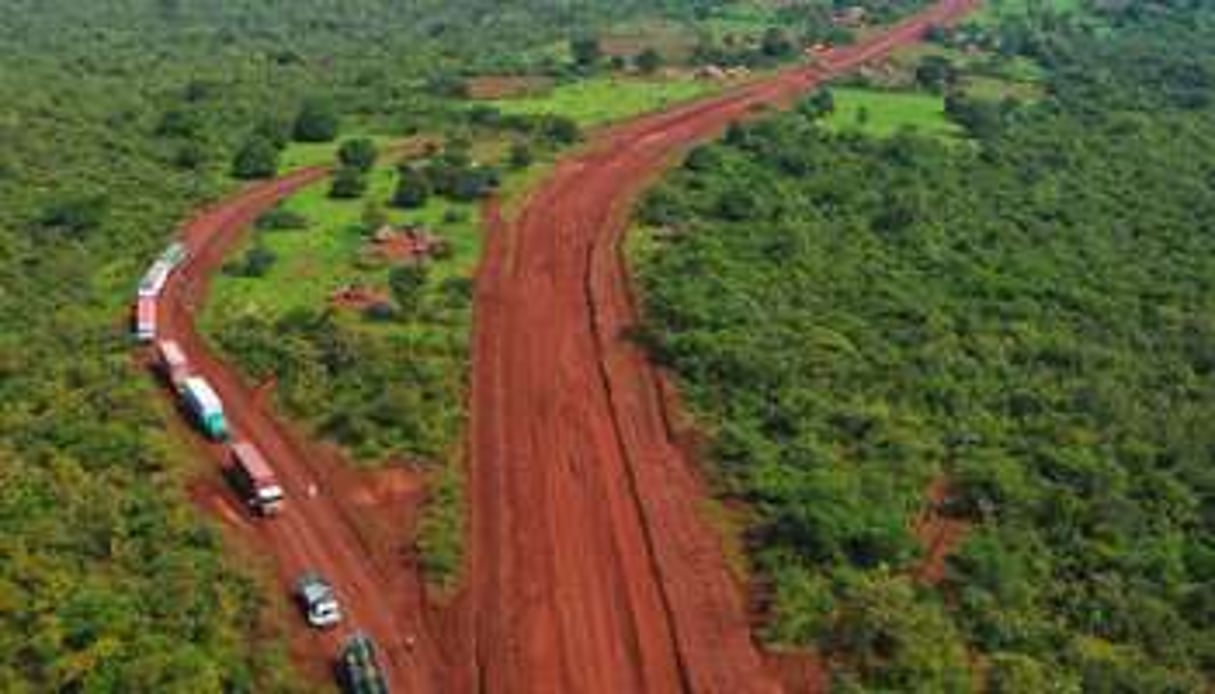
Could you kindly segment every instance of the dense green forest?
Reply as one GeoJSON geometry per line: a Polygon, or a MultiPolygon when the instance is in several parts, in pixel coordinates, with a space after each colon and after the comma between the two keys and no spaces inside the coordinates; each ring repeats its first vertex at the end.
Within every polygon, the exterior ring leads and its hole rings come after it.
{"type": "Polygon", "coordinates": [[[820,125],[830,100],[814,99],[794,113],[732,128],[722,143],[701,148],[643,203],[632,249],[647,319],[637,336],[676,374],[713,442],[713,476],[721,496],[746,502],[751,566],[775,591],[767,638],[782,645],[819,647],[830,659],[839,691],[968,691],[980,683],[992,692],[1191,692],[1204,690],[1215,672],[1215,262],[1215,15],[1196,2],[1106,4],[1109,13],[1077,22],[1050,11],[1019,14],[991,33],[990,49],[1038,61],[1048,81],[1040,101],[992,100],[948,90],[947,111],[969,136],[963,144],[906,132],[882,139],[820,125]],[[931,483],[942,478],[951,486],[943,511],[971,523],[939,586],[921,585],[910,576],[921,550],[910,529],[931,483]]]}

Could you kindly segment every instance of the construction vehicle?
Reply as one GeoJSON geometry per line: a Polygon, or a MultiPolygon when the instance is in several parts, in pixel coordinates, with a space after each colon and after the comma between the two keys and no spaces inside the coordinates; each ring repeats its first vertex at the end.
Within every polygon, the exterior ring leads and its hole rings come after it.
{"type": "Polygon", "coordinates": [[[389,690],[386,676],[378,663],[375,645],[371,638],[363,632],[356,632],[344,643],[337,665],[337,675],[340,686],[348,694],[387,694],[389,690]]]}
{"type": "Polygon", "coordinates": [[[221,400],[206,380],[198,376],[190,376],[185,379],[181,395],[184,406],[192,414],[203,433],[213,440],[222,441],[228,438],[229,430],[221,400]]]}
{"type": "Polygon", "coordinates": [[[177,342],[169,340],[165,340],[157,342],[157,349],[159,366],[167,382],[180,394],[184,391],[186,380],[190,375],[188,362],[183,350],[177,342]]]}
{"type": "Polygon", "coordinates": [[[323,629],[337,625],[342,619],[340,608],[334,591],[331,585],[316,572],[310,571],[302,575],[297,581],[295,587],[295,595],[310,626],[323,629]]]}
{"type": "Polygon", "coordinates": [[[229,471],[231,481],[253,512],[263,516],[273,516],[280,512],[284,501],[284,492],[274,472],[260,452],[253,444],[246,442],[237,442],[230,446],[232,465],[229,471]]]}

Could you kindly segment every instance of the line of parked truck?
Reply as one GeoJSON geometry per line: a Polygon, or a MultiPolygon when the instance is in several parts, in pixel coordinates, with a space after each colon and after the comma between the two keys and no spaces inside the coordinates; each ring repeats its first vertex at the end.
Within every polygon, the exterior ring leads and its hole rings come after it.
{"type": "MultiPolygon", "coordinates": [[[[157,321],[158,305],[170,276],[187,259],[187,249],[179,242],[174,242],[159,255],[140,281],[133,313],[133,333],[137,342],[155,345],[156,367],[177,396],[179,403],[202,433],[211,440],[226,443],[231,464],[225,471],[226,476],[253,513],[265,517],[279,514],[284,504],[284,491],[273,469],[257,447],[247,441],[235,440],[225,412],[222,400],[208,381],[193,370],[181,345],[172,340],[159,339],[157,321]]],[[[388,694],[387,679],[378,662],[374,642],[364,633],[356,632],[345,641],[336,663],[336,674],[342,689],[353,694],[388,694]]],[[[307,572],[298,581],[293,592],[309,625],[315,628],[329,628],[341,622],[341,612],[334,589],[317,572],[307,572]]]]}

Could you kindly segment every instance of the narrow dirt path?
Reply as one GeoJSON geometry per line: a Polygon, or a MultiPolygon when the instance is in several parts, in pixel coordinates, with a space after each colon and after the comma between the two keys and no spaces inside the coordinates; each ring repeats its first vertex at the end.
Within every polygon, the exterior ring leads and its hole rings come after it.
{"type": "MultiPolygon", "coordinates": [[[[245,521],[245,527],[274,558],[285,597],[293,581],[306,569],[319,569],[335,586],[347,614],[344,625],[328,633],[314,633],[304,639],[310,655],[321,662],[312,674],[328,679],[323,662],[336,657],[342,639],[356,628],[369,632],[377,642],[395,690],[417,692],[440,691],[440,676],[433,665],[441,661],[426,634],[421,588],[403,563],[367,542],[343,489],[329,484],[332,452],[303,440],[272,417],[253,388],[243,383],[236,373],[215,358],[193,325],[209,280],[248,224],[283,198],[328,174],[327,169],[315,168],[301,171],[275,181],[250,187],[238,195],[202,212],[184,226],[182,239],[189,250],[189,259],[172,277],[159,304],[160,338],[178,341],[194,368],[209,380],[223,400],[235,437],[256,442],[280,477],[288,500],[284,513],[274,519],[254,520],[245,515],[225,514],[245,521]],[[306,488],[320,482],[320,494],[308,499],[306,488]]],[[[218,466],[225,464],[225,447],[211,444],[207,448],[218,466]]]]}
{"type": "Polygon", "coordinates": [[[714,136],[761,105],[783,106],[823,80],[920,38],[929,25],[950,22],[974,6],[973,0],[944,0],[919,15],[862,44],[835,51],[820,67],[798,69],[707,101],[641,119],[608,132],[588,150],[561,163],[513,223],[495,222],[478,282],[472,412],[472,528],[470,626],[474,638],[472,671],[458,678],[456,691],[664,692],[681,691],[740,693],[777,690],[752,639],[742,593],[726,567],[718,540],[699,513],[703,492],[693,465],[675,444],[656,373],[621,333],[634,323],[636,313],[619,245],[631,203],[647,183],[690,146],[714,136]]]}

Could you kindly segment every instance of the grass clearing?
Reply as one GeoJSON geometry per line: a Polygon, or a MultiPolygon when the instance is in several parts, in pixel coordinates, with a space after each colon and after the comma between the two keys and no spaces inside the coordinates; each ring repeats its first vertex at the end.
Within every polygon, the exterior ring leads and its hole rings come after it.
{"type": "Polygon", "coordinates": [[[922,134],[947,139],[961,138],[962,129],[945,116],[943,97],[924,93],[883,91],[857,88],[832,88],[835,99],[835,112],[823,121],[826,127],[840,132],[855,131],[880,137],[890,136],[907,127],[922,134]]]}
{"type": "MultiPolygon", "coordinates": [[[[384,286],[387,281],[387,265],[363,263],[360,259],[366,240],[361,222],[367,200],[385,201],[391,195],[396,179],[393,165],[382,164],[371,172],[368,193],[360,200],[334,200],[328,196],[328,180],[307,187],[284,202],[283,208],[304,215],[310,223],[308,228],[301,230],[267,231],[252,234],[235,255],[241,254],[256,242],[261,244],[277,255],[277,260],[264,276],[252,278],[218,274],[213,283],[202,322],[204,328],[213,327],[235,316],[251,313],[274,319],[297,310],[316,310],[326,305],[333,290],[346,284],[384,286]]],[[[480,253],[480,236],[475,206],[433,198],[425,208],[412,211],[383,208],[392,224],[419,223],[438,232],[450,243],[454,252],[450,259],[433,264],[430,274],[439,281],[452,276],[471,276],[480,253]]]]}
{"type": "Polygon", "coordinates": [[[649,79],[610,76],[595,78],[557,86],[546,95],[515,99],[507,99],[490,102],[496,107],[507,114],[552,114],[571,118],[583,127],[607,124],[640,114],[661,109],[708,94],[719,89],[719,85],[689,78],[649,79]]]}
{"type": "Polygon", "coordinates": [[[354,133],[349,135],[345,135],[331,142],[319,143],[306,143],[292,142],[284,149],[280,161],[280,171],[284,172],[306,167],[333,163],[336,159],[338,149],[343,141],[351,139],[364,138],[371,139],[382,153],[400,139],[391,136],[354,133]]]}

